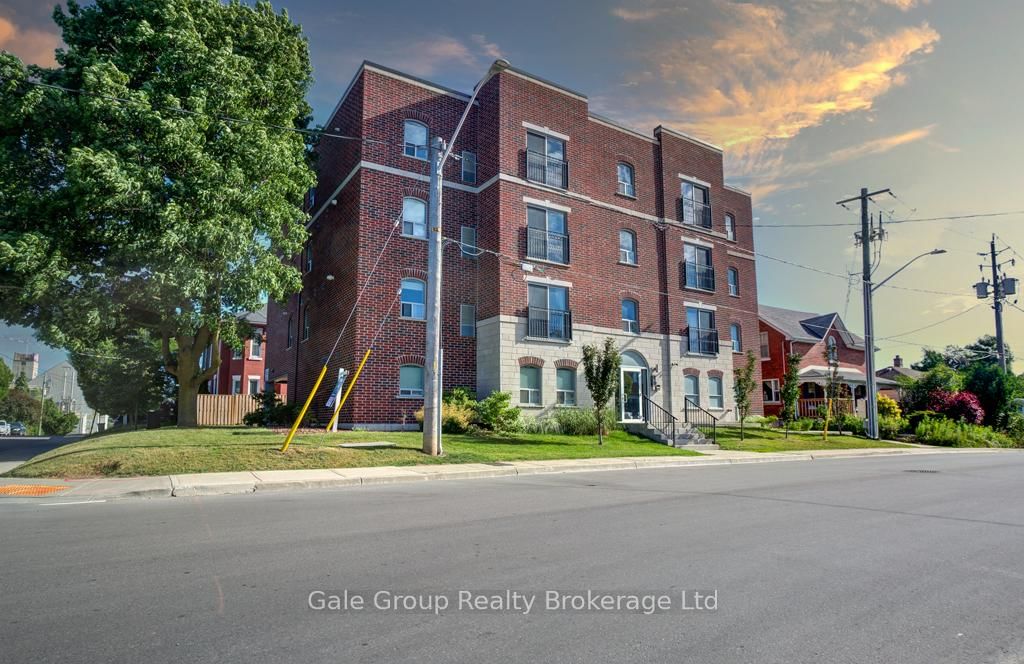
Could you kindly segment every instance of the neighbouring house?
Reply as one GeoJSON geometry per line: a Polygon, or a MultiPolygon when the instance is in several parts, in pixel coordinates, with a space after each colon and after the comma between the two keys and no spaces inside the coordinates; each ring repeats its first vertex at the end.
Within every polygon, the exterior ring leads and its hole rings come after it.
{"type": "MultiPolygon", "coordinates": [[[[267,345],[267,307],[265,305],[257,311],[247,313],[243,317],[250,325],[253,331],[252,337],[244,340],[242,348],[234,349],[226,343],[222,343],[219,349],[221,361],[217,374],[207,382],[207,389],[209,394],[258,394],[266,387],[265,364],[267,345]]],[[[207,349],[200,361],[203,367],[209,366],[211,349],[207,349]]]]}
{"type": "MultiPolygon", "coordinates": [[[[750,194],[725,182],[722,148],[661,125],[647,134],[591,112],[586,95],[518,69],[507,69],[484,84],[447,164],[443,183],[445,252],[443,259],[443,379],[446,390],[463,385],[483,397],[496,390],[508,391],[527,416],[544,415],[559,407],[591,405],[581,366],[583,346],[614,338],[623,353],[617,417],[623,422],[642,423],[663,410],[682,418],[686,399],[719,418],[735,420],[732,376],[759,332],[750,194]]],[[[341,338],[326,375],[333,377],[340,366],[352,370],[380,329],[371,357],[341,415],[342,426],[383,429],[411,427],[423,402],[429,146],[434,136],[450,137],[470,95],[380,65],[363,62],[326,123],[335,133],[363,140],[321,140],[317,147],[318,185],[307,194],[309,243],[295,261],[304,276],[301,293],[268,307],[268,376],[293,399],[305,400],[362,287],[368,289],[341,338]],[[398,227],[371,282],[368,276],[396,222],[398,227]]],[[[326,420],[328,387],[311,404],[315,419],[326,420]]],[[[756,393],[752,412],[761,413],[760,392],[756,393]]]]}
{"type": "MultiPolygon", "coordinates": [[[[826,403],[826,390],[830,372],[830,357],[837,366],[840,397],[835,404],[839,412],[855,413],[863,416],[866,412],[866,389],[865,346],[863,338],[849,331],[837,313],[818,314],[760,305],[760,347],[762,391],[765,415],[778,416],[782,411],[781,392],[787,355],[794,354],[801,356],[799,368],[800,387],[798,411],[800,417],[816,417],[820,407],[826,403]]],[[[879,379],[879,387],[892,385],[892,381],[879,379]]]]}
{"type": "Polygon", "coordinates": [[[24,375],[26,379],[30,381],[36,379],[38,374],[40,357],[38,353],[20,353],[16,352],[13,356],[13,363],[11,368],[15,379],[20,375],[24,375]]]}
{"type": "Polygon", "coordinates": [[[895,355],[891,366],[876,371],[876,376],[880,379],[886,381],[884,386],[880,385],[880,393],[883,393],[897,401],[901,401],[903,394],[903,389],[900,384],[901,379],[919,380],[925,373],[909,367],[905,367],[903,363],[903,358],[899,355],[895,355]]]}
{"type": "Polygon", "coordinates": [[[87,434],[105,430],[111,423],[108,415],[97,413],[88,406],[78,382],[78,372],[70,362],[65,360],[42,372],[29,381],[29,388],[34,391],[42,389],[45,397],[52,400],[62,413],[74,413],[79,419],[74,433],[87,434]]]}

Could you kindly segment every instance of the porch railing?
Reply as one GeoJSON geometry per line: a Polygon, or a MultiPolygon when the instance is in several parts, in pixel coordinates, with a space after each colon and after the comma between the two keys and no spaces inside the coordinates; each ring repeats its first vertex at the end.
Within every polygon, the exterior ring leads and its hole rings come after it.
{"type": "Polygon", "coordinates": [[[528,321],[527,336],[533,338],[567,340],[572,340],[572,319],[570,311],[533,307],[528,307],[528,321]]]}
{"type": "Polygon", "coordinates": [[[686,346],[689,353],[708,355],[717,355],[719,352],[719,341],[717,329],[704,329],[689,327],[685,331],[686,337],[686,346]]]}
{"type": "Polygon", "coordinates": [[[552,232],[536,228],[527,228],[527,257],[564,264],[569,264],[569,236],[565,234],[552,232]]]}
{"type": "Polygon", "coordinates": [[[568,167],[566,161],[528,150],[526,154],[527,170],[527,180],[538,182],[562,189],[567,188],[568,178],[568,167]]]}
{"type": "Polygon", "coordinates": [[[684,224],[698,226],[705,228],[712,228],[712,221],[711,208],[710,204],[695,200],[681,197],[680,202],[682,220],[684,224]]]}
{"type": "Polygon", "coordinates": [[[715,291],[715,274],[713,266],[689,261],[685,262],[685,286],[708,291],[715,291]]]}
{"type": "Polygon", "coordinates": [[[670,444],[674,445],[676,439],[678,418],[646,396],[644,396],[645,410],[647,417],[647,423],[670,440],[670,444]]]}
{"type": "Polygon", "coordinates": [[[701,407],[687,396],[684,400],[684,421],[694,427],[702,431],[706,435],[708,430],[710,429],[712,443],[715,443],[717,439],[717,418],[711,413],[701,407]]]}
{"type": "MultiPolygon", "coordinates": [[[[819,417],[819,407],[826,407],[828,403],[828,399],[824,398],[800,398],[798,401],[798,410],[800,417],[815,418],[819,417]]],[[[854,412],[854,403],[852,399],[832,399],[832,416],[846,414],[850,414],[854,412]]]]}

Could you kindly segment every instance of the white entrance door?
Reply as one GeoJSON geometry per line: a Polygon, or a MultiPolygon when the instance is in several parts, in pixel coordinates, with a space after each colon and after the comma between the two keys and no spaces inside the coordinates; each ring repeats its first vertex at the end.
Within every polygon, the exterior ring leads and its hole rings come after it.
{"type": "Polygon", "coordinates": [[[644,422],[643,401],[642,397],[643,391],[643,372],[641,368],[627,367],[622,367],[621,372],[620,388],[621,422],[644,422]]]}

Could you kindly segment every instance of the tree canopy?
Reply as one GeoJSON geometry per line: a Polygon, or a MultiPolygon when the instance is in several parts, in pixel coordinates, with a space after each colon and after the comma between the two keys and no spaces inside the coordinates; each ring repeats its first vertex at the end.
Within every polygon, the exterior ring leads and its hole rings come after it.
{"type": "Polygon", "coordinates": [[[144,330],[161,342],[164,369],[178,379],[179,425],[195,426],[195,394],[220,364],[218,352],[211,367],[201,368],[198,360],[207,345],[238,341],[248,330],[237,314],[258,308],[266,295],[279,300],[301,288],[300,272],[279,257],[295,255],[305,240],[303,195],[315,181],[309,163],[307,133],[310,109],[304,98],[312,80],[307,45],[299,27],[264,1],[253,5],[215,0],[101,0],[83,7],[72,0],[53,14],[66,46],[58,51],[56,68],[26,67],[11,54],[0,53],[0,287],[0,316],[9,323],[31,325],[45,343],[79,351],[144,330]]]}

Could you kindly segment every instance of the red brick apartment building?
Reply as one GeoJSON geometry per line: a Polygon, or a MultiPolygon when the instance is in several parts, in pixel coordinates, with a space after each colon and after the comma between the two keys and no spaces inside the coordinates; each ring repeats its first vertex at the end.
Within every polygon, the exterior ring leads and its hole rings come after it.
{"type": "MultiPolygon", "coordinates": [[[[624,353],[618,415],[623,421],[643,421],[658,407],[680,416],[687,396],[722,419],[733,419],[733,372],[759,338],[750,194],[724,183],[722,149],[660,125],[649,135],[591,113],[584,95],[514,68],[492,77],[482,89],[445,169],[443,235],[464,244],[446,244],[443,267],[444,389],[465,385],[482,397],[497,389],[510,392],[527,415],[542,415],[557,407],[590,403],[581,367],[582,347],[613,337],[624,353]]],[[[469,95],[364,61],[326,124],[330,132],[365,140],[322,139],[318,149],[319,183],[309,196],[309,244],[297,261],[304,274],[304,289],[285,303],[271,303],[268,312],[268,377],[294,398],[305,399],[395,221],[401,223],[329,366],[328,384],[341,366],[353,369],[377,332],[383,330],[340,420],[347,426],[386,428],[414,425],[413,413],[422,406],[427,250],[428,146],[433,135],[450,138],[469,95]]],[[[312,405],[317,418],[325,421],[328,385],[312,405]]],[[[758,390],[754,411],[762,411],[758,390]]]]}
{"type": "MultiPolygon", "coordinates": [[[[245,340],[241,349],[235,350],[226,343],[222,343],[218,351],[221,355],[221,363],[217,374],[207,382],[207,388],[210,394],[256,394],[262,391],[265,385],[266,331],[266,306],[258,311],[246,314],[244,318],[253,329],[253,337],[245,340]]],[[[211,349],[209,347],[201,360],[204,366],[209,366],[211,349]]]]}

